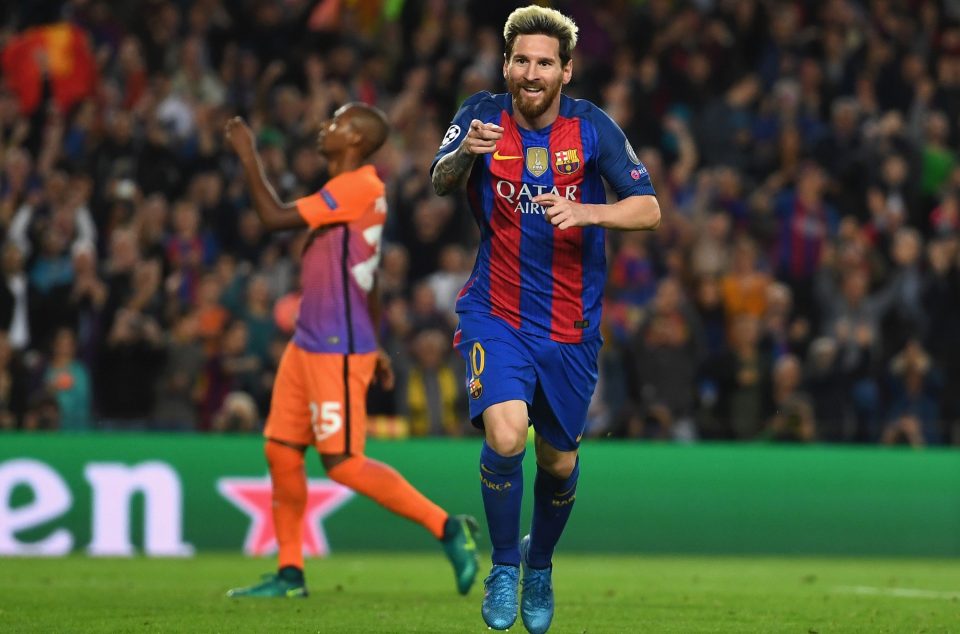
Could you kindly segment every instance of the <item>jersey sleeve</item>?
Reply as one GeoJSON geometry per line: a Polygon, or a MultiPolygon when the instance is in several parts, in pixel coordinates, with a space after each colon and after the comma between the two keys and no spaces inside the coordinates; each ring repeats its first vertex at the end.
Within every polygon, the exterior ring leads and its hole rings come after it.
{"type": "Polygon", "coordinates": [[[482,101],[491,95],[485,91],[473,95],[464,101],[444,135],[438,150],[430,168],[431,175],[436,165],[443,157],[457,149],[469,130],[470,123],[474,119],[484,119],[478,113],[482,101]]]}
{"type": "Polygon", "coordinates": [[[614,190],[620,200],[637,195],[656,195],[655,191],[646,168],[639,159],[622,130],[605,112],[598,108],[594,108],[590,117],[597,132],[598,164],[601,174],[614,190]]]}
{"type": "Polygon", "coordinates": [[[335,178],[328,182],[324,187],[314,194],[298,199],[296,205],[299,213],[311,229],[326,225],[352,222],[360,218],[382,192],[377,192],[362,182],[352,178],[348,179],[335,178]]]}

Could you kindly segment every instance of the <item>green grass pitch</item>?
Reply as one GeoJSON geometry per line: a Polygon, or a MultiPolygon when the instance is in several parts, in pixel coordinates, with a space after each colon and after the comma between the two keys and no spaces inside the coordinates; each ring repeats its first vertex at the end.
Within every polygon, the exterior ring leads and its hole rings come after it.
{"type": "MultiPolygon", "coordinates": [[[[0,558],[0,632],[487,632],[478,610],[482,593],[479,582],[465,599],[455,594],[451,572],[440,554],[338,553],[329,559],[307,561],[307,575],[311,596],[305,600],[228,600],[223,592],[232,586],[248,584],[273,568],[273,560],[209,554],[183,560],[94,559],[77,556],[64,559],[0,558]]],[[[794,632],[800,634],[846,632],[960,632],[960,561],[796,558],[588,556],[567,554],[556,557],[554,577],[557,607],[552,633],[704,632],[794,632]]],[[[524,632],[519,620],[510,631],[524,632]]]]}

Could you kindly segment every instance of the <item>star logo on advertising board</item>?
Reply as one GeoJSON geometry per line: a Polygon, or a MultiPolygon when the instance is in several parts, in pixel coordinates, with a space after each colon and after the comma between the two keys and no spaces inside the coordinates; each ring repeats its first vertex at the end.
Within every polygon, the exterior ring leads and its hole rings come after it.
{"type": "MultiPolygon", "coordinates": [[[[272,512],[272,489],[269,475],[261,478],[219,478],[217,485],[218,491],[230,502],[250,517],[250,526],[245,537],[243,549],[245,554],[257,556],[271,554],[277,551],[278,547],[272,512]]],[[[326,556],[330,550],[322,524],[322,520],[337,510],[353,496],[353,492],[348,488],[326,479],[309,479],[307,483],[307,498],[303,521],[303,549],[306,556],[326,556]]]]}

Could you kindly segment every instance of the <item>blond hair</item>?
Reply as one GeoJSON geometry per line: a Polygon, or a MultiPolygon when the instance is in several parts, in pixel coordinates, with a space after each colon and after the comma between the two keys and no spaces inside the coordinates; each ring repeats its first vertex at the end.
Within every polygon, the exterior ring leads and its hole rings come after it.
{"type": "Polygon", "coordinates": [[[509,62],[516,37],[522,35],[541,34],[556,38],[559,42],[559,54],[561,62],[564,66],[569,62],[573,50],[577,43],[578,27],[572,19],[556,10],[535,5],[515,9],[509,16],[504,26],[505,57],[509,62]]]}

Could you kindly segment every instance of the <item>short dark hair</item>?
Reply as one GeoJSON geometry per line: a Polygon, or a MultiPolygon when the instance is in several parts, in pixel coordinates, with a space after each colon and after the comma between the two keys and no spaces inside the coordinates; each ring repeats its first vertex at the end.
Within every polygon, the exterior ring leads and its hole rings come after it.
{"type": "Polygon", "coordinates": [[[378,150],[385,142],[389,133],[389,125],[385,113],[380,109],[361,102],[353,102],[346,105],[345,112],[349,113],[351,124],[356,126],[362,133],[365,140],[363,148],[365,159],[378,150]]]}

